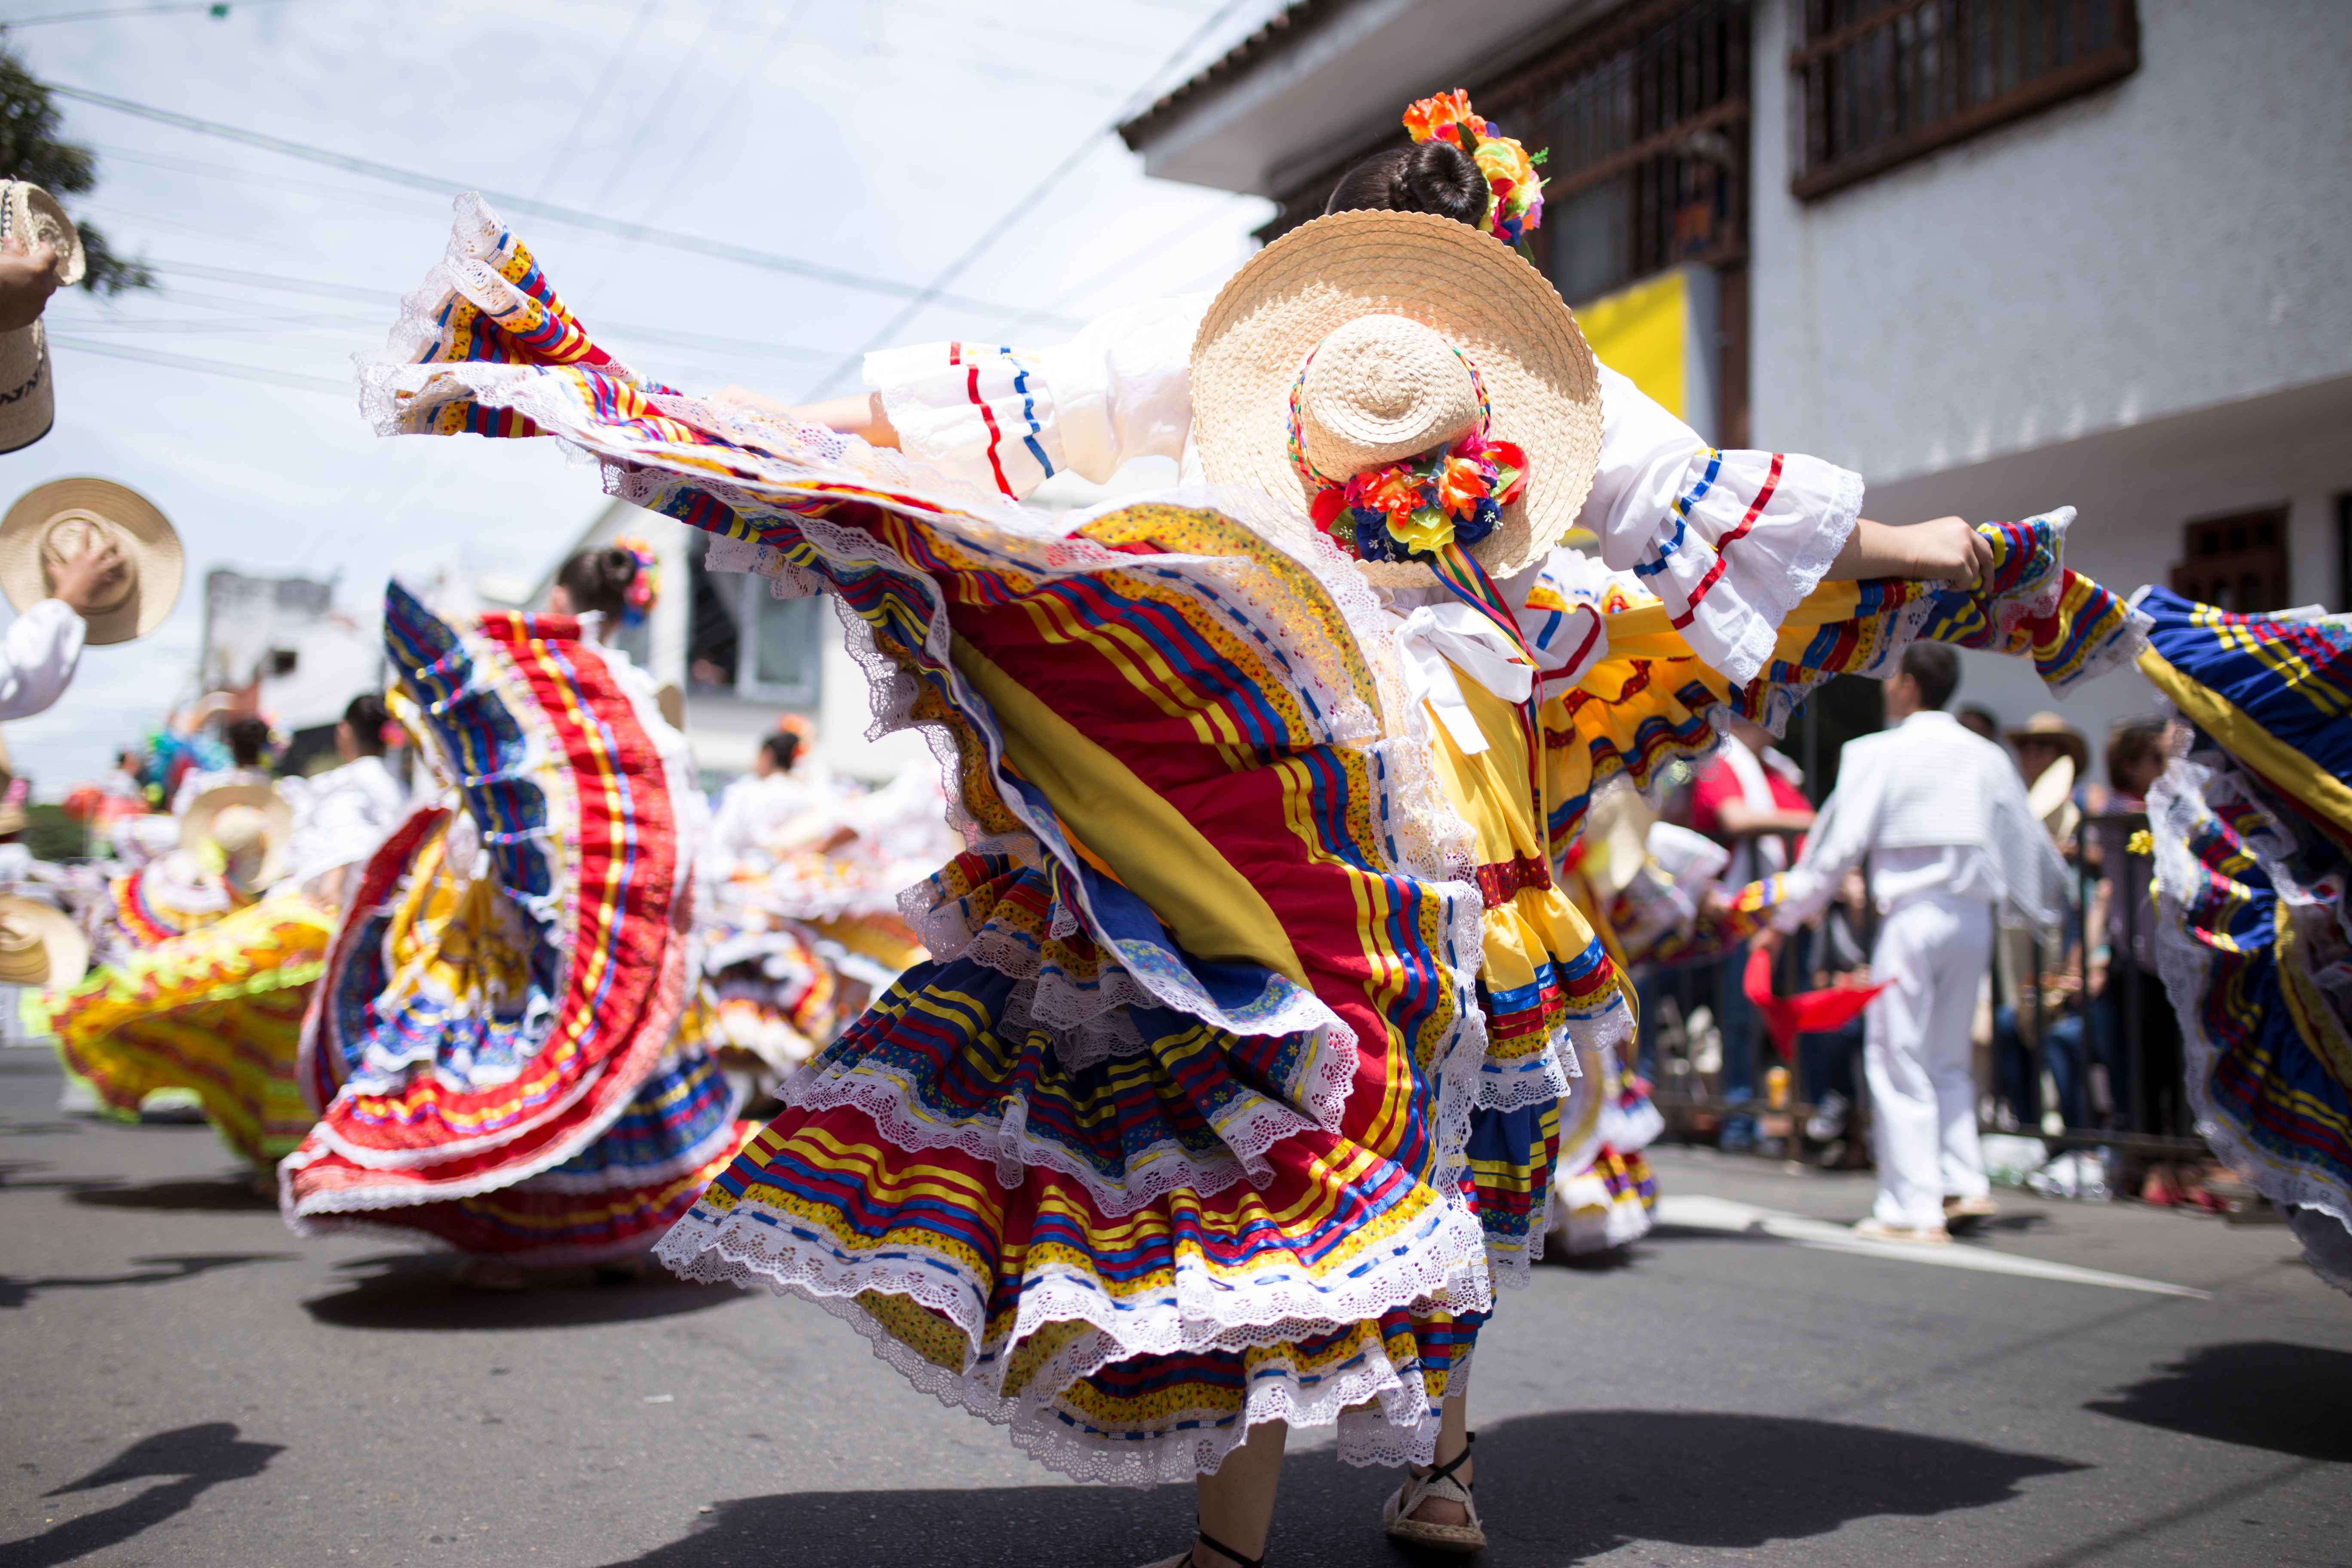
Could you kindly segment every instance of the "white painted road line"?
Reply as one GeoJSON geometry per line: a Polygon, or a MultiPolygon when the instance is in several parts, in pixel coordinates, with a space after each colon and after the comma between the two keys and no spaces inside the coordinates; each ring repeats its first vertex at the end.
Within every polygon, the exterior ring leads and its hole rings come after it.
{"type": "Polygon", "coordinates": [[[1999,1252],[1963,1242],[1946,1247],[1881,1243],[1859,1239],[1847,1226],[1709,1195],[1668,1194],[1659,1199],[1654,1217],[1659,1225],[1733,1234],[1761,1235],[1815,1249],[1843,1252],[1934,1267],[1951,1268],[2201,1300],[2210,1300],[2210,1292],[2198,1289],[1999,1252]]]}

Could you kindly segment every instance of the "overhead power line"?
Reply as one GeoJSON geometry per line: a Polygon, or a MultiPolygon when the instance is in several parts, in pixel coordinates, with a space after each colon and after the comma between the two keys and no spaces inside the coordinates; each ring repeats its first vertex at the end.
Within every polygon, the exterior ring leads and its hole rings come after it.
{"type": "MultiPolygon", "coordinates": [[[[402,295],[395,289],[293,278],[283,275],[175,261],[149,261],[145,264],[163,279],[184,277],[267,290],[396,306],[402,295]]],[[[709,333],[600,317],[595,325],[597,336],[663,343],[683,348],[825,363],[834,359],[839,351],[709,333]]],[[[393,316],[388,309],[382,320],[388,327],[393,316]]]]}
{"type": "MultiPolygon", "coordinates": [[[[1161,61],[1102,125],[1078,143],[1048,174],[1003,214],[868,339],[857,353],[844,359],[809,395],[821,396],[859,367],[866,353],[887,345],[912,319],[930,304],[955,301],[945,289],[1024,219],[1125,121],[1138,102],[1174,65],[1189,57],[1203,39],[1214,33],[1246,0],[1226,0],[1161,61]]],[[[1012,312],[1022,319],[1067,324],[1054,317],[1024,311],[1012,312]]]]}
{"type": "MultiPolygon", "coordinates": [[[[1026,315],[1023,308],[944,292],[943,281],[925,286],[873,277],[753,247],[543,202],[514,193],[473,187],[505,212],[522,214],[652,247],[731,262],[761,270],[803,278],[841,288],[900,299],[920,305],[940,301],[1006,318],[1026,315]]],[[[465,183],[406,169],[80,88],[49,82],[47,90],[58,97],[396,184],[446,195],[469,188],[465,183]]],[[[1076,325],[1069,317],[1055,317],[1054,324],[1076,325]]]]}
{"type": "Polygon", "coordinates": [[[169,3],[108,7],[50,14],[0,21],[0,26],[16,27],[112,19],[133,16],[181,14],[203,14],[224,18],[233,14],[234,7],[289,4],[292,0],[173,0],[169,3]]]}
{"type": "Polygon", "coordinates": [[[355,399],[356,388],[354,383],[273,370],[234,363],[143,349],[130,345],[100,342],[60,333],[49,333],[47,340],[50,344],[77,352],[175,368],[306,391],[329,393],[355,399]]]}

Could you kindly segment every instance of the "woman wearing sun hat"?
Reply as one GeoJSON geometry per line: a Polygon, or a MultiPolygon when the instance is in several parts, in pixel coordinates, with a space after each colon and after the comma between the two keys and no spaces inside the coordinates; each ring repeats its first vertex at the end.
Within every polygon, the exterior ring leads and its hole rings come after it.
{"type": "Polygon", "coordinates": [[[1554,547],[1604,479],[1602,381],[1559,297],[1496,238],[1433,214],[1342,213],[1285,237],[1229,284],[1195,337],[1184,421],[1210,491],[1065,521],[859,440],[685,397],[612,360],[567,311],[535,259],[485,206],[467,198],[447,255],[364,378],[363,405],[383,433],[554,435],[598,458],[616,494],[719,535],[711,560],[834,595],[859,626],[883,727],[927,727],[953,767],[952,808],[971,848],[905,900],[930,952],[784,1089],[785,1107],[662,1243],[679,1272],[804,1293],[852,1322],[920,1387],[1011,1427],[1015,1444],[1066,1474],[1124,1482],[1203,1479],[1198,1563],[1250,1563],[1262,1546],[1286,1427],[1332,1423],[1351,1462],[1429,1465],[1385,1510],[1396,1534],[1466,1550],[1482,1538],[1467,1507],[1462,1380],[1477,1325],[1533,1250],[1567,1040],[1624,1027],[1612,972],[1550,876],[1595,787],[1711,744],[1725,708],[1777,721],[1806,685],[1925,631],[1985,646],[2038,647],[2059,609],[2054,525],[1941,531],[1939,571],[1990,579],[1985,597],[1897,581],[1831,584],[1770,619],[1792,570],[1871,565],[1851,541],[1859,487],[1799,460],[1674,455],[1672,486],[1637,465],[1612,486],[1663,486],[1623,579],[1554,547]],[[1750,589],[1734,546],[1752,537],[1775,565],[1750,589]]]}
{"type": "Polygon", "coordinates": [[[268,785],[242,784],[207,791],[181,817],[181,851],[160,863],[191,891],[167,900],[168,917],[154,913],[153,890],[125,889],[124,919],[144,927],[164,917],[182,927],[146,942],[117,943],[113,961],[75,984],[48,990],[35,1003],[68,1073],[90,1086],[103,1108],[133,1117],[148,1096],[162,1089],[193,1090],[209,1121],[232,1150],[263,1173],[294,1146],[310,1121],[292,1071],[303,1016],[332,925],[334,908],[295,878],[289,854],[296,814],[268,785]]]}

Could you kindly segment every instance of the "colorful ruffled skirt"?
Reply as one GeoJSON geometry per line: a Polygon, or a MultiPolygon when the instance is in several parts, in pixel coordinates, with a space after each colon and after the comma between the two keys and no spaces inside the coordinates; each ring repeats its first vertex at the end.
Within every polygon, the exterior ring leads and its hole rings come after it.
{"type": "Polygon", "coordinates": [[[2352,617],[2240,616],[2150,588],[2137,603],[2154,620],[2142,669],[2195,729],[2189,754],[2172,763],[2151,791],[2148,805],[2159,913],[2158,965],[2184,1035],[2189,1093],[2203,1135],[2287,1215],[2315,1269],[2338,1287],[2352,1292],[2352,926],[2344,899],[2352,877],[2352,617]]]}
{"type": "Polygon", "coordinates": [[[467,633],[443,625],[395,584],[386,594],[385,636],[402,711],[458,803],[418,809],[365,864],[333,941],[302,1047],[302,1080],[320,1121],[281,1168],[281,1206],[298,1231],[362,1225],[415,1232],[470,1254],[532,1265],[593,1263],[644,1251],[681,1214],[747,1134],[713,1052],[715,1016],[688,1003],[689,844],[681,843],[672,805],[688,778],[683,742],[657,719],[651,688],[581,638],[572,617],[493,616],[467,633]]]}
{"type": "Polygon", "coordinates": [[[730,922],[709,928],[704,958],[722,1056],[756,1066],[761,1075],[779,1081],[808,1060],[836,1033],[841,981],[816,935],[795,921],[777,921],[751,925],[730,922]]]}
{"type": "MultiPolygon", "coordinates": [[[[1338,1425],[1341,1458],[1361,1464],[1428,1459],[1443,1400],[1459,1390],[1496,1277],[1519,1273],[1539,1234],[1571,1019],[1622,1005],[1596,945],[1548,879],[1542,825],[1572,825],[1582,805],[1536,784],[1551,763],[1527,733],[1515,782],[1475,760],[1449,781],[1397,670],[1384,616],[1349,563],[1303,521],[1257,500],[1137,505],[1072,524],[972,492],[885,451],[684,397],[615,363],[582,331],[521,244],[469,198],[448,253],[367,375],[366,404],[383,433],[553,435],[599,460],[615,495],[719,535],[710,559],[836,599],[877,689],[877,728],[922,727],[951,773],[950,808],[970,846],[906,907],[927,952],[783,1089],[786,1108],[714,1182],[659,1248],[679,1273],[801,1293],[851,1322],[920,1388],[1009,1427],[1015,1444],[1068,1475],[1118,1481],[1184,1480],[1215,1468],[1257,1421],[1338,1425]],[[1460,803],[1489,789],[1524,845],[1474,844],[1460,803]]],[[[1713,744],[1706,690],[1645,759],[1713,744]]],[[[1824,652],[1826,668],[1888,645],[1874,621],[1824,652]]]]}
{"type": "Polygon", "coordinates": [[[52,1036],[66,1071],[89,1084],[110,1112],[134,1117],[148,1096],[161,1089],[193,1090],[212,1124],[238,1156],[265,1172],[298,1145],[313,1121],[295,1074],[302,1022],[333,929],[334,912],[300,892],[278,894],[133,949],[69,989],[44,994],[28,1005],[28,1023],[52,1036]]]}

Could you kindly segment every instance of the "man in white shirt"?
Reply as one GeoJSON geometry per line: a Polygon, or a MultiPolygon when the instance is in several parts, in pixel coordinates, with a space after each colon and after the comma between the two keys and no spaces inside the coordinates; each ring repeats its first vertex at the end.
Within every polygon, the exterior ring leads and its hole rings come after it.
{"type": "Polygon", "coordinates": [[[1969,731],[1943,710],[1958,683],[1958,656],[1941,644],[1920,643],[1905,649],[1898,671],[1883,681],[1888,730],[1848,742],[1842,752],[1838,785],[1821,811],[1765,944],[1771,947],[1821,911],[1849,868],[1869,857],[1870,893],[1880,913],[1871,978],[1886,985],[1865,1014],[1865,1069],[1873,1103],[1879,1188],[1873,1215],[1855,1227],[1867,1239],[1938,1244],[1949,1241],[1948,1224],[1993,1214],[1977,1133],[1977,1093],[1971,1069],[1970,1025],[1979,986],[1990,964],[1996,905],[2008,904],[2039,928],[2056,929],[2066,872],[2063,862],[2032,813],[2021,782],[2003,749],[1969,731]]]}
{"type": "Polygon", "coordinates": [[[58,700],[73,677],[85,639],[86,619],[96,605],[102,603],[128,568],[119,546],[109,542],[92,547],[55,568],[53,596],[32,605],[15,618],[0,637],[0,721],[29,718],[48,709],[58,700]]]}

